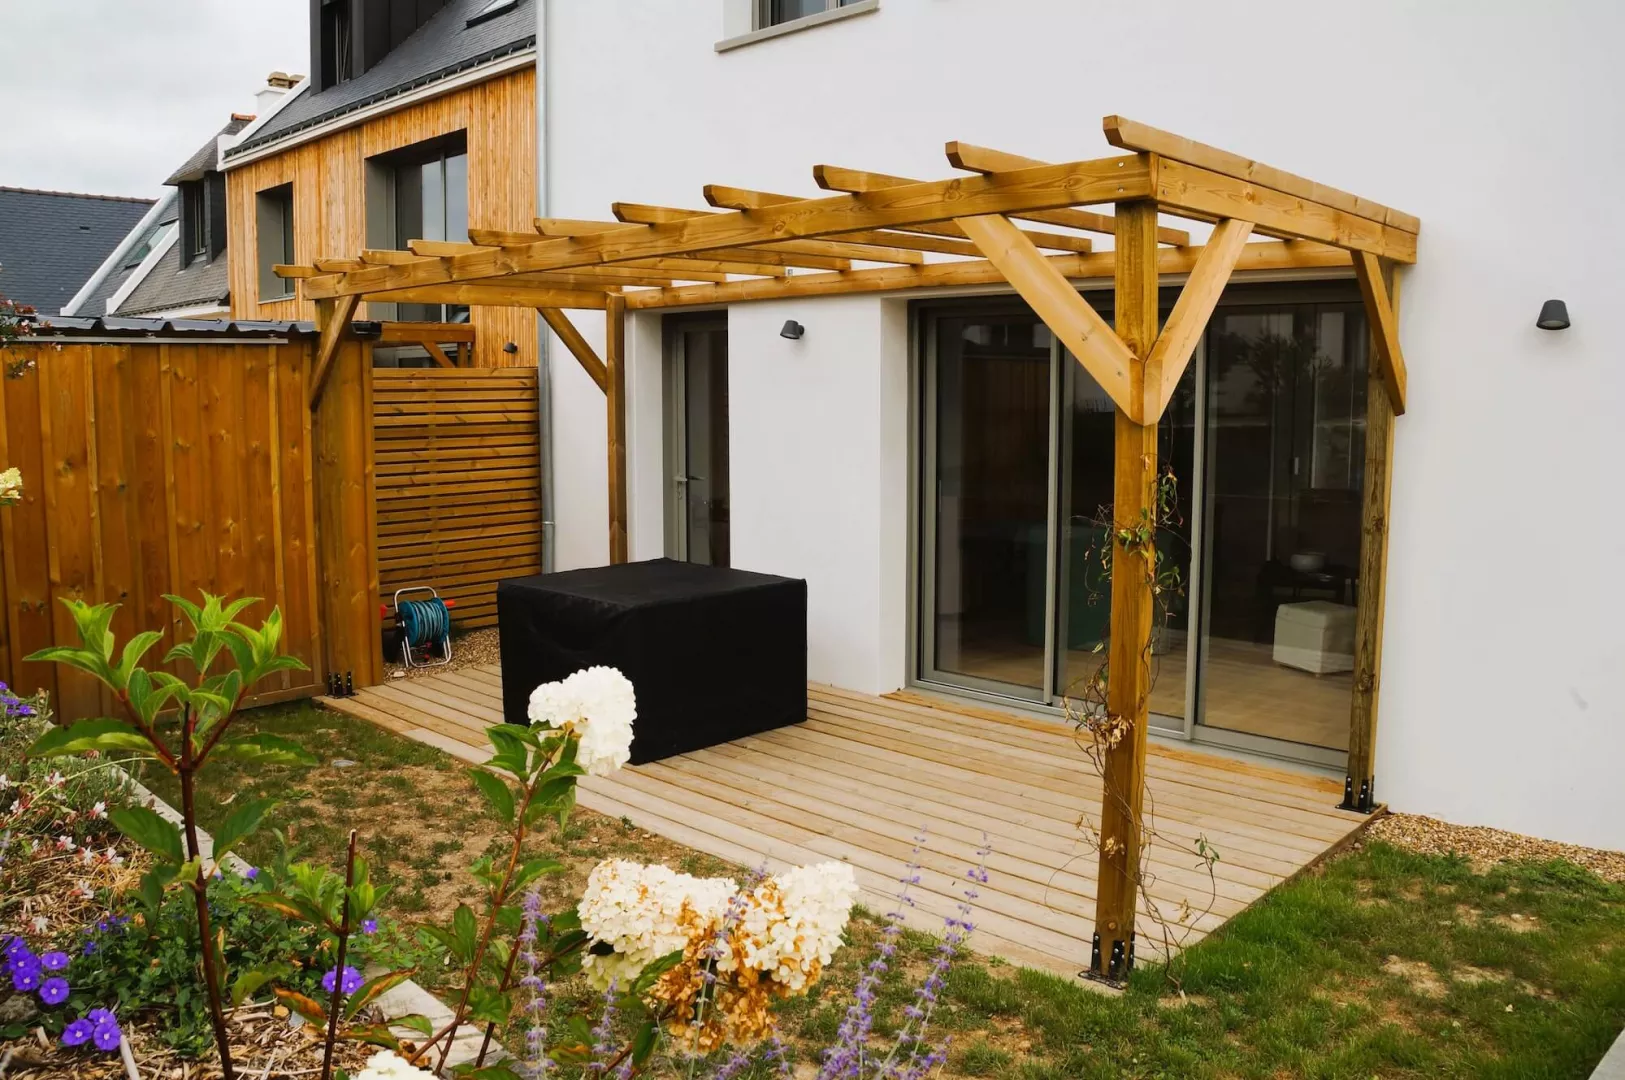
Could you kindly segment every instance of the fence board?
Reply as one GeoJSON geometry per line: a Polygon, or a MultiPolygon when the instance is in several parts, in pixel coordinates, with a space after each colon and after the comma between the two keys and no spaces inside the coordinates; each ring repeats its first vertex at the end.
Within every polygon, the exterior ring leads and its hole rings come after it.
{"type": "MultiPolygon", "coordinates": [[[[20,691],[48,690],[65,720],[102,713],[112,704],[93,682],[49,665],[23,663],[21,657],[51,644],[76,641],[71,619],[57,600],[70,598],[121,604],[113,629],[121,641],[140,628],[163,629],[167,637],[147,658],[151,664],[172,644],[177,623],[163,594],[172,591],[196,600],[202,591],[266,598],[247,618],[262,618],[274,603],[284,608],[284,648],[319,670],[321,658],[317,605],[309,416],[304,390],[309,343],[77,343],[67,339],[6,348],[7,361],[35,361],[34,368],[0,380],[0,469],[14,464],[23,472],[24,502],[0,512],[0,673],[20,691]]],[[[262,699],[316,693],[322,671],[297,672],[262,687],[262,699]]]]}
{"type": "Polygon", "coordinates": [[[375,369],[373,414],[376,470],[376,532],[380,593],[387,601],[397,588],[429,584],[457,602],[453,621],[461,630],[495,625],[495,583],[503,578],[541,573],[540,436],[535,371],[503,368],[499,376],[471,375],[469,370],[375,369]]]}

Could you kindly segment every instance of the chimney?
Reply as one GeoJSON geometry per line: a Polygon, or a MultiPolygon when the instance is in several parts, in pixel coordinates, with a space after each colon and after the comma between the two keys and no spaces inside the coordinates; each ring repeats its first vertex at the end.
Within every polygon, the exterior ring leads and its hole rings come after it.
{"type": "Polygon", "coordinates": [[[272,71],[267,78],[266,86],[256,93],[256,110],[259,115],[263,115],[294,86],[301,80],[302,76],[289,74],[281,71],[272,71]]]}

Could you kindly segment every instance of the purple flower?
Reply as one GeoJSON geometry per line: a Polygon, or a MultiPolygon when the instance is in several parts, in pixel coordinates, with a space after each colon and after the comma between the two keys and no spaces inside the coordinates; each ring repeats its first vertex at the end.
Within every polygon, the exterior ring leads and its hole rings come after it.
{"type": "Polygon", "coordinates": [[[38,967],[12,967],[12,981],[14,989],[19,992],[26,992],[33,991],[39,988],[41,981],[41,974],[38,967]]]}
{"type": "Polygon", "coordinates": [[[39,996],[42,1002],[48,1005],[59,1005],[68,998],[70,987],[66,979],[59,977],[46,979],[39,989],[39,996]]]}
{"type": "Polygon", "coordinates": [[[84,956],[91,956],[97,949],[97,943],[93,940],[87,940],[84,945],[82,952],[84,956]]]}
{"type": "Polygon", "coordinates": [[[81,1045],[93,1038],[94,1026],[90,1020],[82,1018],[72,1022],[66,1026],[62,1034],[61,1040],[64,1045],[72,1047],[81,1045]]]}
{"type": "Polygon", "coordinates": [[[364,981],[361,975],[354,967],[345,966],[340,981],[338,969],[334,968],[324,975],[322,982],[324,990],[331,994],[335,988],[337,982],[343,995],[349,996],[361,988],[364,981]]]}
{"type": "Polygon", "coordinates": [[[363,921],[361,925],[362,933],[366,935],[372,935],[376,933],[378,929],[377,921],[371,917],[363,921]]]}
{"type": "Polygon", "coordinates": [[[88,1020],[94,1025],[98,1026],[111,1023],[116,1025],[116,1018],[113,1012],[109,1010],[100,1008],[90,1010],[87,1016],[88,1020]]]}
{"type": "Polygon", "coordinates": [[[35,953],[25,949],[9,958],[7,964],[8,970],[14,973],[22,971],[30,971],[38,975],[41,968],[41,959],[35,953]]]}
{"type": "Polygon", "coordinates": [[[5,946],[4,953],[8,960],[15,958],[18,954],[30,952],[26,943],[21,937],[13,936],[7,942],[5,946]]]}
{"type": "Polygon", "coordinates": [[[251,882],[257,879],[259,872],[258,868],[250,866],[245,872],[244,877],[251,882]]]}
{"type": "Polygon", "coordinates": [[[93,1031],[93,1037],[96,1047],[103,1051],[113,1051],[117,1050],[122,1039],[122,1032],[116,1021],[110,1020],[105,1023],[97,1024],[93,1031]]]}
{"type": "Polygon", "coordinates": [[[50,971],[59,971],[67,968],[70,962],[70,958],[65,952],[57,951],[45,953],[41,958],[41,962],[44,969],[50,971]]]}

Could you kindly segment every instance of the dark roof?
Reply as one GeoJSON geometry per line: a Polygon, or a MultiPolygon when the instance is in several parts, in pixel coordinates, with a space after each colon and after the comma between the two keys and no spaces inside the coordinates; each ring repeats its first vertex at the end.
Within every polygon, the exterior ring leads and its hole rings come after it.
{"type": "Polygon", "coordinates": [[[154,200],[0,187],[0,294],[36,308],[42,315],[53,314],[65,306],[151,206],[154,200]]]}
{"type": "Polygon", "coordinates": [[[132,337],[183,334],[230,334],[234,336],[282,336],[316,333],[315,323],[308,321],[214,320],[116,317],[55,317],[37,326],[31,337],[50,336],[109,336],[132,337]]]}
{"type": "Polygon", "coordinates": [[[449,0],[445,7],[373,67],[357,77],[316,93],[304,92],[269,119],[264,127],[225,154],[229,158],[388,98],[533,46],[536,38],[536,14],[533,0],[519,0],[513,7],[468,26],[468,21],[490,5],[490,0],[449,0]]]}
{"type": "Polygon", "coordinates": [[[165,185],[176,185],[182,182],[201,179],[205,172],[216,170],[218,166],[217,155],[217,142],[220,136],[236,134],[249,124],[254,117],[234,114],[230,121],[201,147],[173,174],[165,181],[165,185]]]}
{"type": "Polygon", "coordinates": [[[134,240],[129,250],[117,265],[112,266],[93,291],[85,297],[75,314],[94,316],[106,313],[108,303],[136,270],[163,231],[178,220],[178,199],[175,192],[166,192],[163,197],[171,202],[134,240]]]}
{"type": "Polygon", "coordinates": [[[229,278],[228,249],[211,259],[199,257],[183,268],[180,262],[181,243],[177,240],[128,295],[113,314],[125,316],[212,304],[226,306],[229,299],[229,278]]]}

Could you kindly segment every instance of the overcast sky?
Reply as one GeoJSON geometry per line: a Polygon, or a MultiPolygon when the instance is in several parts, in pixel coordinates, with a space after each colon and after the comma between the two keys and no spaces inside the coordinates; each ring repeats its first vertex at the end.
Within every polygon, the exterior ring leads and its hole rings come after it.
{"type": "Polygon", "coordinates": [[[0,25],[7,44],[0,66],[0,112],[8,117],[0,160],[0,185],[118,195],[154,196],[164,180],[226,123],[232,112],[254,113],[254,95],[273,69],[304,75],[308,67],[308,0],[0,0],[0,25]]]}

